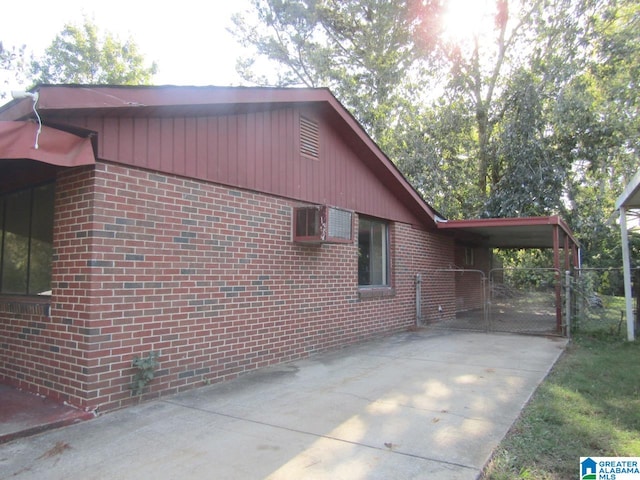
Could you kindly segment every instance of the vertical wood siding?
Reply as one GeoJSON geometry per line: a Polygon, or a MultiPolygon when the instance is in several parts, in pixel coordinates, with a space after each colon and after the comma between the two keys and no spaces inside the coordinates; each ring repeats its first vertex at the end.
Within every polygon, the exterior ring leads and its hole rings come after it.
{"type": "Polygon", "coordinates": [[[332,205],[383,218],[411,223],[420,223],[395,196],[366,164],[373,161],[370,150],[356,151],[344,142],[339,132],[311,108],[281,108],[247,113],[202,117],[140,117],[72,118],[69,122],[98,132],[98,157],[102,159],[171,174],[179,175],[313,203],[332,205]],[[300,115],[319,123],[319,159],[314,159],[300,154],[300,115]]]}

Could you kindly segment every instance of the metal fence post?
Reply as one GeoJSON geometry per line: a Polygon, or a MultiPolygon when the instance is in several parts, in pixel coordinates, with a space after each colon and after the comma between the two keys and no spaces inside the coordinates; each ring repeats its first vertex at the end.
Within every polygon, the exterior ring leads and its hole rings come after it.
{"type": "Polygon", "coordinates": [[[489,308],[487,294],[487,279],[484,274],[481,276],[482,290],[482,297],[483,315],[483,319],[485,326],[485,332],[489,332],[489,318],[488,314],[489,312],[489,308]]]}
{"type": "Polygon", "coordinates": [[[420,326],[422,322],[421,305],[421,290],[422,278],[421,274],[416,274],[415,282],[416,286],[416,301],[415,299],[416,307],[416,326],[420,326]]]}
{"type": "Polygon", "coordinates": [[[565,332],[565,336],[570,339],[571,337],[571,275],[570,271],[565,271],[565,332]]]}

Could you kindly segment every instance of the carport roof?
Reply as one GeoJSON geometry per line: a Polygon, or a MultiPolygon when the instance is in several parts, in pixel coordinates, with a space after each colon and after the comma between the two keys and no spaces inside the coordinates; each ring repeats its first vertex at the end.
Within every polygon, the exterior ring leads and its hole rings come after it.
{"type": "Polygon", "coordinates": [[[466,235],[471,243],[479,238],[482,245],[493,248],[554,248],[554,235],[556,231],[567,236],[574,245],[579,245],[568,226],[559,216],[550,216],[548,217],[499,218],[442,221],[438,223],[438,229],[455,233],[463,240],[466,235]]]}
{"type": "Polygon", "coordinates": [[[616,211],[621,207],[625,207],[628,209],[636,209],[640,208],[640,171],[638,171],[626,187],[622,193],[618,198],[615,205],[616,211]]]}

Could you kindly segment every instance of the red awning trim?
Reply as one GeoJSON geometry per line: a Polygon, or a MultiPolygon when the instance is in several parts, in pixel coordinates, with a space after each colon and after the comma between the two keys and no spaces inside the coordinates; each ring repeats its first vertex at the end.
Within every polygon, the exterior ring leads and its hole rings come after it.
{"type": "Polygon", "coordinates": [[[38,139],[38,148],[35,148],[38,125],[32,122],[16,121],[0,121],[0,159],[29,159],[57,166],[70,167],[95,164],[95,157],[90,139],[77,136],[51,127],[43,126],[38,139]]]}
{"type": "Polygon", "coordinates": [[[558,228],[562,233],[568,237],[572,244],[579,246],[578,242],[567,223],[558,216],[542,217],[491,218],[443,221],[437,224],[439,230],[468,233],[483,236],[491,247],[506,248],[552,248],[554,227],[558,228]]]}

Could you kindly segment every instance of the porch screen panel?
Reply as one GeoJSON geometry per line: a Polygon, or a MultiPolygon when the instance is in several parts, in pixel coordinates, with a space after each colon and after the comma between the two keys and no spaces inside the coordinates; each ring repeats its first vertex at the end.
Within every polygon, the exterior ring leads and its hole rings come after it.
{"type": "Polygon", "coordinates": [[[50,295],[53,250],[54,184],[51,183],[0,196],[0,293],[14,295],[50,295]]]}
{"type": "Polygon", "coordinates": [[[5,213],[3,235],[2,268],[2,276],[1,281],[2,293],[11,294],[26,294],[27,288],[29,249],[29,235],[31,200],[31,190],[26,190],[5,196],[5,213]]]}
{"type": "Polygon", "coordinates": [[[31,237],[28,294],[35,294],[49,293],[51,280],[51,272],[53,253],[53,220],[54,214],[53,207],[54,185],[48,184],[34,189],[31,223],[31,237]]]}

